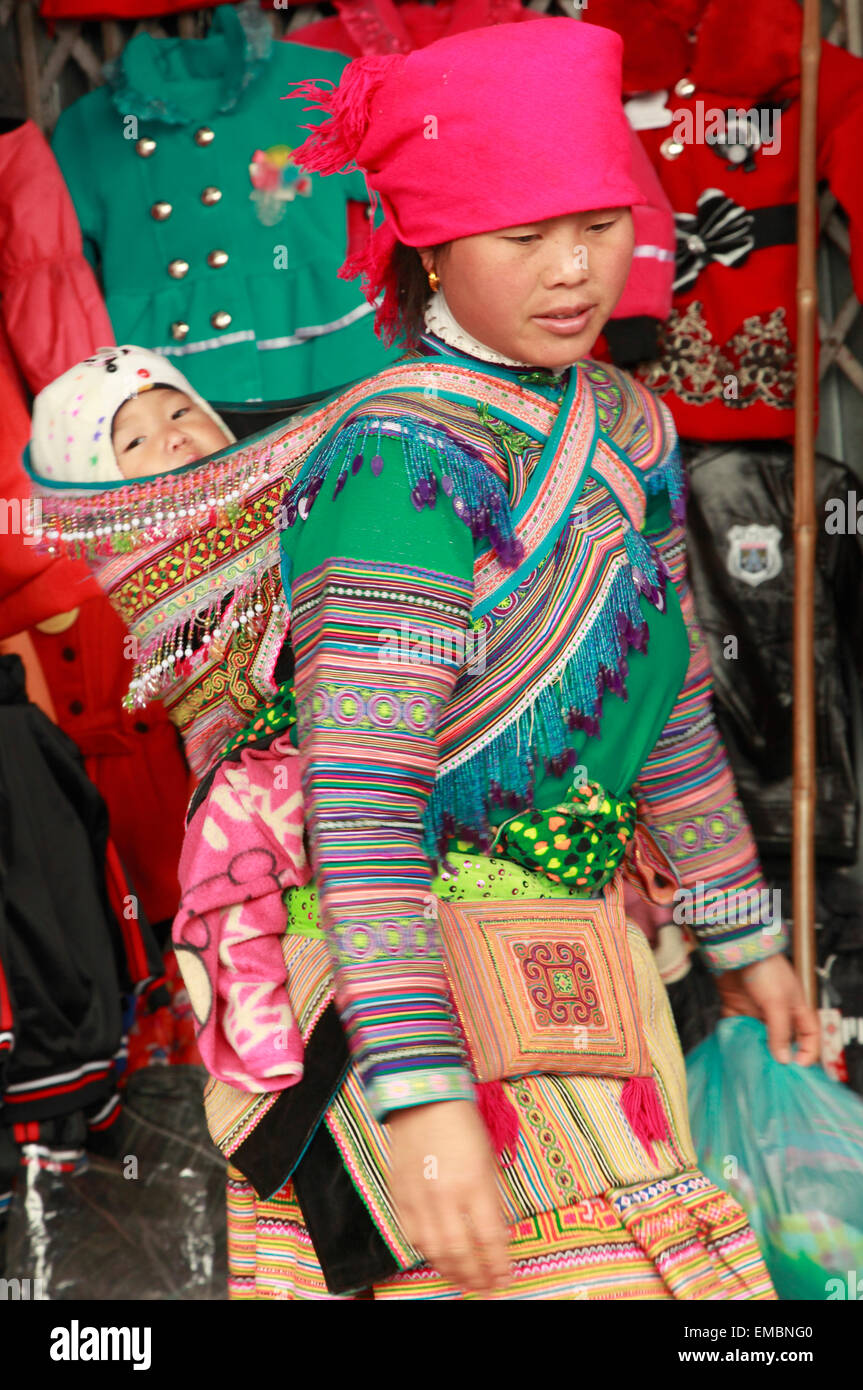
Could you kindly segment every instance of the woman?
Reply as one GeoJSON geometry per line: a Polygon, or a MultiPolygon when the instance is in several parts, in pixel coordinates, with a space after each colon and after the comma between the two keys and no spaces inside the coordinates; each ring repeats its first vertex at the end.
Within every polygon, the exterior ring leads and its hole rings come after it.
{"type": "Polygon", "coordinates": [[[587,357],[626,282],[633,247],[627,129],[620,103],[621,40],[596,26],[555,18],[461,34],[409,55],[357,60],[334,91],[302,86],[331,116],[294,155],[300,166],[330,174],[359,164],[386,217],[344,277],[363,271],[382,337],[403,333],[409,349],[332,428],[293,481],[282,510],[282,581],[291,603],[299,752],[314,886],[289,889],[285,955],[306,1052],[302,1084],[238,1113],[217,1081],[207,1095],[213,1133],[228,1154],[232,1292],[236,1297],[769,1298],[773,1289],[741,1210],[698,1172],[686,1121],[684,1068],[666,999],[643,934],[623,916],[623,875],[650,898],[651,824],[670,853],[666,876],[717,895],[698,936],[731,1009],[765,1017],[777,1056],[815,1060],[815,1021],[784,955],[781,926],[738,907],[763,881],[709,708],[709,676],[684,571],[681,468],[669,412],[627,376],[587,357]],[[633,984],[631,1030],[645,1043],[647,1064],[608,1061],[596,1029],[627,1012],[627,980],[633,984]],[[621,969],[600,980],[586,918],[621,969]],[[533,982],[516,1001],[515,959],[533,982]]]}

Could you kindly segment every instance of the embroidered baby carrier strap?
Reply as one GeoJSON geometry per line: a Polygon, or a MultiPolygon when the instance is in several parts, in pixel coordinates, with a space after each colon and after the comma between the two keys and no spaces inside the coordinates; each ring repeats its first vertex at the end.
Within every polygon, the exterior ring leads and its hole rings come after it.
{"type": "MultiPolygon", "coordinates": [[[[131,691],[146,701],[175,680],[175,667],[184,660],[205,661],[207,647],[254,621],[255,597],[266,573],[279,568],[278,527],[284,522],[279,503],[286,484],[290,487],[318,446],[370,397],[402,390],[433,395],[458,385],[466,397],[497,410],[524,391],[515,383],[470,372],[457,365],[407,361],[391,367],[206,460],[151,478],[98,486],[53,481],[30,471],[32,490],[39,499],[42,538],[48,553],[62,552],[87,559],[136,641],[131,691]]],[[[548,402],[530,391],[540,431],[548,424],[548,402]]]]}
{"type": "Polygon", "coordinates": [[[598,415],[600,439],[590,470],[616,501],[625,519],[626,544],[639,586],[655,602],[650,574],[657,566],[657,558],[648,540],[640,534],[644,526],[648,500],[653,495],[667,491],[672,519],[682,524],[685,518],[686,477],[672,415],[665,404],[641,383],[619,369],[590,360],[585,363],[585,373],[591,384],[598,415]]]}
{"type": "Polygon", "coordinates": [[[385,463],[378,442],[386,435],[402,440],[404,464],[411,486],[411,500],[417,510],[437,505],[439,487],[461,519],[507,571],[524,560],[524,542],[516,535],[515,517],[522,490],[520,455],[513,450],[512,439],[502,441],[496,426],[515,431],[520,447],[532,447],[538,456],[559,415],[559,407],[529,385],[459,362],[425,358],[382,372],[369,383],[365,399],[347,411],[302,468],[285,495],[281,525],[288,527],[306,519],[326,480],[335,499],[349,477],[367,465],[374,477],[380,476],[385,463]]]}
{"type": "MultiPolygon", "coordinates": [[[[272,673],[289,623],[279,572],[278,528],[283,490],[338,421],[366,399],[370,389],[439,387],[462,379],[461,369],[445,366],[438,371],[409,361],[352,387],[211,458],[149,479],[97,486],[59,482],[30,473],[33,491],[39,501],[42,541],[49,552],[85,557],[129,629],[130,685],[125,704],[134,709],[159,696],[183,736],[191,769],[200,778],[226,746],[277,695],[272,673]]],[[[477,379],[471,388],[497,405],[518,387],[477,379]]]]}
{"type": "MultiPolygon", "coordinates": [[[[524,379],[513,380],[513,372],[489,364],[479,373],[456,354],[449,358],[441,345],[441,357],[427,357],[420,368],[422,392],[377,397],[381,432],[385,432],[390,411],[397,430],[399,416],[411,419],[409,430],[402,429],[415,506],[435,506],[437,485],[428,450],[435,450],[444,470],[441,483],[456,512],[470,524],[473,535],[480,540],[474,566],[474,617],[478,619],[546,556],[565,526],[588,473],[596,442],[596,414],[591,383],[579,364],[573,368],[559,404],[531,387],[529,378],[544,382],[545,374],[524,372],[524,379]],[[520,454],[532,447],[536,455],[528,481],[518,474],[520,454]],[[487,470],[465,467],[465,459],[485,462],[487,470]]],[[[364,434],[376,410],[374,398],[364,403],[351,427],[364,434]]],[[[336,486],[347,476],[346,463],[336,486]]],[[[379,454],[370,461],[374,472],[379,454]]],[[[349,466],[363,465],[361,457],[349,466]]]]}
{"type": "Polygon", "coordinates": [[[223,755],[227,756],[240,747],[256,744],[286,730],[296,722],[296,705],[294,688],[292,682],[285,682],[279,686],[276,696],[258,711],[252,721],[243,729],[228,741],[223,750],[223,755]]]}
{"type": "MultiPolygon", "coordinates": [[[[513,538],[503,549],[482,523],[473,532],[487,539],[479,548],[474,571],[474,619],[481,619],[546,558],[572,515],[588,477],[592,475],[610,492],[624,515],[627,552],[639,582],[654,602],[656,558],[642,535],[648,495],[667,487],[674,511],[682,507],[683,477],[671,414],[654,395],[622,370],[586,358],[572,365],[560,401],[550,400],[538,387],[549,387],[549,374],[485,364],[481,373],[464,367],[465,356],[436,338],[426,334],[421,341],[424,359],[423,399],[406,403],[410,413],[432,431],[437,423],[463,445],[463,451],[483,458],[494,474],[509,482],[513,538]],[[522,476],[523,455],[535,449],[529,480],[522,476]],[[445,400],[468,407],[467,414],[447,415],[445,400]],[[447,374],[448,369],[469,372],[464,383],[447,374]]],[[[428,469],[426,478],[418,477],[415,505],[435,505],[435,480],[428,469]]],[[[372,400],[362,406],[363,415],[375,410],[372,400]]],[[[480,512],[489,499],[478,497],[475,509],[480,512]]]]}

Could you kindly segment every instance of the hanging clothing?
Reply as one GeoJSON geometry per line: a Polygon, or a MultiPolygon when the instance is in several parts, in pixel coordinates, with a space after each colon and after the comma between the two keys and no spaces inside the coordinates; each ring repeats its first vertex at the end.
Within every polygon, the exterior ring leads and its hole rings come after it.
{"type": "Polygon", "coordinates": [[[137,909],[110,841],[104,802],[83,771],[75,745],[26,698],[23,667],[17,657],[0,657],[0,1013],[0,1105],[3,1123],[18,1143],[27,1140],[26,1125],[81,1110],[103,1128],[116,1118],[118,1102],[114,1064],[122,1045],[121,995],[139,991],[162,973],[160,956],[147,923],[137,909]]]}
{"type": "MultiPolygon", "coordinates": [[[[592,0],[587,22],[610,26],[625,36],[624,93],[654,92],[668,121],[639,133],[674,211],[677,248],[672,312],[661,330],[655,359],[638,367],[638,375],[671,407],[680,436],[698,440],[788,439],[793,435],[797,332],[797,213],[799,168],[801,7],[793,0],[757,0],[748,6],[742,31],[728,24],[728,7],[720,0],[688,0],[671,8],[660,0],[622,7],[619,0],[592,0]]],[[[863,298],[863,187],[859,175],[859,150],[863,133],[863,60],[824,41],[819,50],[816,178],[828,186],[849,218],[850,268],[857,295],[863,298]]]]}
{"type": "Polygon", "coordinates": [[[31,120],[0,136],[0,313],[18,368],[34,395],[97,347],[114,342],[108,313],[91,268],[83,254],[81,233],[73,206],[56,161],[42,133],[31,120]]]}
{"type": "MultiPolygon", "coordinates": [[[[794,564],[793,547],[794,477],[792,445],[781,443],[699,444],[685,440],[682,449],[689,481],[687,547],[697,612],[712,664],[717,714],[742,800],[762,854],[790,860],[793,835],[791,808],[792,757],[794,564]]],[[[854,863],[858,855],[859,799],[856,783],[854,709],[859,702],[863,637],[863,539],[846,521],[846,505],[854,516],[858,485],[850,468],[819,453],[816,457],[816,516],[822,519],[817,531],[814,607],[815,623],[816,776],[819,792],[815,816],[816,849],[820,859],[854,863]]]]}
{"type": "Polygon", "coordinates": [[[370,308],[358,291],[336,276],[348,243],[348,202],[367,202],[363,176],[355,173],[338,182],[301,174],[291,163],[291,149],[301,141],[302,108],[281,102],[293,83],[312,73],[338,81],[344,58],[273,42],[266,16],[253,6],[217,8],[205,40],[155,39],[146,32],[131,40],[107,73],[108,82],[63,111],[54,133],[53,148],[73,198],[91,261],[99,262],[112,324],[119,340],[155,350],[170,358],[205,398],[216,401],[287,400],[330,389],[384,366],[391,356],[374,337],[370,308]]]}
{"type": "MultiPolygon", "coordinates": [[[[283,947],[293,1013],[305,1046],[305,1076],[298,1087],[252,1096],[213,1079],[205,1096],[212,1134],[229,1159],[229,1253],[234,1297],[348,1297],[372,1286],[375,1297],[460,1297],[403,1240],[386,1191],[384,1119],[392,1110],[433,1100],[474,1098],[474,1084],[448,1004],[447,972],[424,909],[428,901],[573,897],[548,856],[542,875],[488,852],[497,828],[517,811],[559,803],[579,767],[615,795],[630,792],[685,886],[700,880],[728,892],[762,888],[758,862],[710,712],[710,677],[683,565],[682,470],[668,413],[622,373],[585,359],[563,374],[484,362],[426,332],[398,391],[368,392],[306,460],[285,500],[282,573],[291,608],[298,720],[286,731],[300,750],[314,885],[287,891],[288,932],[283,947]],[[427,657],[432,633],[453,639],[444,656],[427,657]]],[[[626,1122],[620,1078],[537,1074],[501,1082],[517,1118],[517,1144],[499,1174],[513,1241],[515,1281],[500,1297],[772,1297],[759,1255],[737,1206],[698,1174],[686,1123],[682,1064],[668,1006],[644,936],[633,927],[627,932],[666,1135],[647,1152],[626,1122]],[[687,1253],[669,1262],[645,1212],[654,1206],[687,1253]],[[588,1245],[602,1250],[588,1276],[578,1251],[588,1245]]],[[[782,949],[782,936],[728,915],[696,929],[713,969],[731,968],[782,949]]]]}
{"type": "Polygon", "coordinates": [[[47,21],[58,19],[64,20],[77,19],[95,20],[138,19],[163,16],[198,8],[196,0],[41,0],[40,12],[47,21]]]}
{"type": "Polygon", "coordinates": [[[57,613],[68,609],[70,596],[91,597],[101,592],[84,563],[65,557],[52,557],[37,547],[39,516],[30,499],[30,489],[20,461],[30,433],[30,418],[26,385],[22,379],[4,326],[0,323],[0,417],[4,421],[0,436],[0,494],[13,507],[17,502],[19,526],[7,525],[0,547],[0,640],[6,639],[57,613]]]}

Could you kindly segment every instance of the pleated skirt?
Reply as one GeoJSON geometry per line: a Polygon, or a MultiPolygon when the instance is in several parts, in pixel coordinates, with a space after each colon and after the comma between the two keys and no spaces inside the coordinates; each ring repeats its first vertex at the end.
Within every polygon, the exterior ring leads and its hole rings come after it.
{"type": "MultiPolygon", "coordinates": [[[[227,1190],[230,1297],[238,1300],[362,1298],[385,1299],[773,1300],[776,1296],[752,1231],[739,1204],[699,1171],[688,1126],[684,1063],[667,997],[648,944],[638,927],[629,923],[627,931],[636,974],[638,997],[658,1089],[668,1123],[668,1139],[652,1145],[652,1158],[627,1124],[620,1102],[622,1080],[584,1076],[534,1075],[503,1083],[520,1119],[516,1156],[498,1166],[498,1184],[509,1227],[512,1281],[490,1295],[466,1294],[427,1265],[406,1269],[351,1295],[330,1294],[290,1181],[266,1201],[259,1200],[243,1175],[229,1164],[227,1190]]],[[[401,1266],[416,1258],[401,1234],[388,1193],[386,1133],[369,1112],[358,1077],[352,1070],[324,1119],[376,1227],[401,1266]]]]}

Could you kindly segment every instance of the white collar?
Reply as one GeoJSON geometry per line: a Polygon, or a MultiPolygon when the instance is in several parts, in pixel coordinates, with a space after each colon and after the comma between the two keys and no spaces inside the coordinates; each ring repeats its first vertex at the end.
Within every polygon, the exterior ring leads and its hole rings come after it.
{"type": "MultiPolygon", "coordinates": [[[[443,288],[433,293],[425,312],[425,326],[448,344],[472,356],[491,362],[528,371],[532,369],[531,365],[511,359],[480,342],[457,322],[445,298],[443,288]]],[[[558,376],[568,369],[568,367],[548,369],[558,376]]]]}

